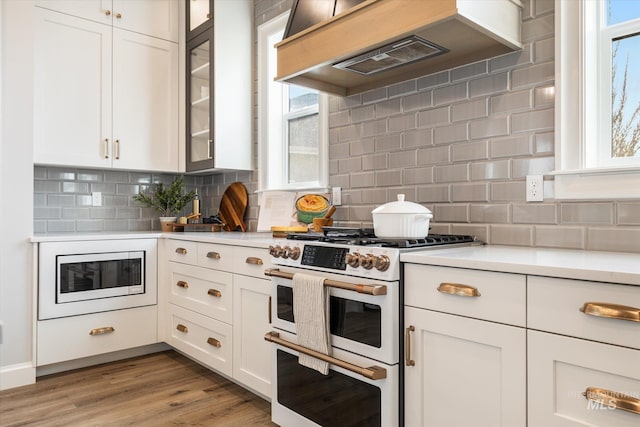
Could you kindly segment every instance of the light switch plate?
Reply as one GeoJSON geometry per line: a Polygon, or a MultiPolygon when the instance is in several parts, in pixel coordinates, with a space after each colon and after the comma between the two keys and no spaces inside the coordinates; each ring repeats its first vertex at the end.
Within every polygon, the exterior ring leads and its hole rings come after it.
{"type": "Polygon", "coordinates": [[[102,206],[102,199],[101,192],[93,192],[91,193],[92,199],[92,206],[97,207],[102,206]]]}
{"type": "Polygon", "coordinates": [[[333,187],[332,190],[332,204],[335,206],[340,206],[341,204],[341,187],[333,187]]]}

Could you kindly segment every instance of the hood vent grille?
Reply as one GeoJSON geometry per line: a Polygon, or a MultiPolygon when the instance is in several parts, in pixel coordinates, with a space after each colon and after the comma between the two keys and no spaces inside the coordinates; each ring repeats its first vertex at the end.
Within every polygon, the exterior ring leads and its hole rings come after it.
{"type": "Polygon", "coordinates": [[[372,50],[363,54],[359,55],[333,65],[336,68],[349,71],[363,75],[371,75],[420,60],[449,52],[446,48],[439,46],[420,37],[414,35],[409,37],[372,50]]]}

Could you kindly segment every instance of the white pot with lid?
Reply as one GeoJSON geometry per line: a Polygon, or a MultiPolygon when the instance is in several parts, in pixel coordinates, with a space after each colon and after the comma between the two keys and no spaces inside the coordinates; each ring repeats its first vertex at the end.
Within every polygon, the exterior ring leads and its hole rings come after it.
{"type": "Polygon", "coordinates": [[[376,208],[372,211],[374,230],[375,235],[380,238],[423,238],[428,235],[429,223],[433,216],[430,210],[419,204],[405,201],[405,194],[398,194],[398,200],[384,204],[376,208]]]}

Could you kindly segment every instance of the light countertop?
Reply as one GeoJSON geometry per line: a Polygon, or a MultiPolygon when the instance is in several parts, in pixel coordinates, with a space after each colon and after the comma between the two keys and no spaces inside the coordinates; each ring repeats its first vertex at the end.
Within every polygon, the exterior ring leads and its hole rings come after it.
{"type": "Polygon", "coordinates": [[[474,246],[435,250],[409,252],[401,254],[401,262],[514,273],[594,281],[640,285],[640,253],[625,253],[543,248],[501,246],[496,245],[474,246]]]}

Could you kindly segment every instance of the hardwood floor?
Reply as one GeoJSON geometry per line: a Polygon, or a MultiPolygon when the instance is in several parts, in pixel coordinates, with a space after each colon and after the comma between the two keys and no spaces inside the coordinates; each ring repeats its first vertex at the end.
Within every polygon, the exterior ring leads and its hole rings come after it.
{"type": "Polygon", "coordinates": [[[167,351],[149,355],[42,377],[35,384],[7,390],[0,392],[0,427],[28,426],[196,426],[275,426],[270,420],[270,403],[173,351],[167,351]]]}

